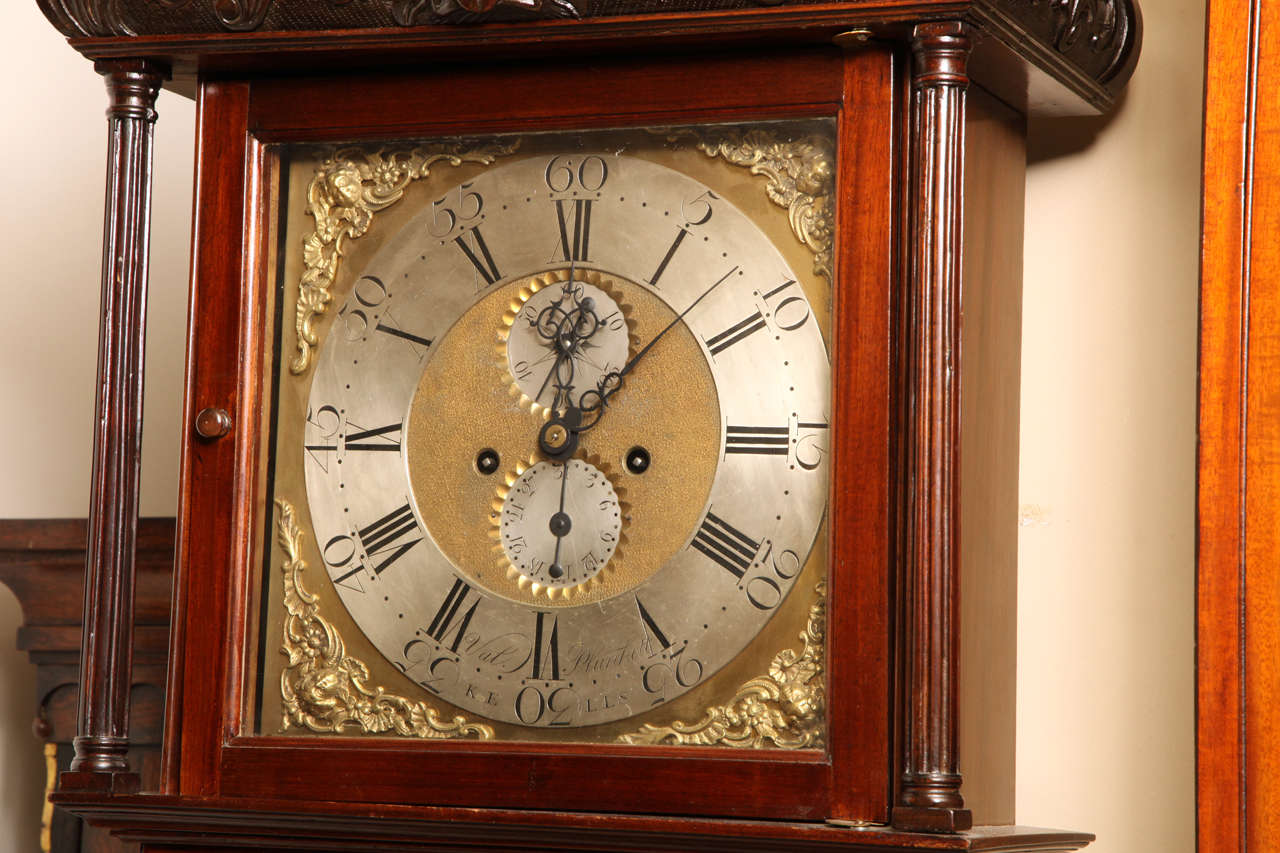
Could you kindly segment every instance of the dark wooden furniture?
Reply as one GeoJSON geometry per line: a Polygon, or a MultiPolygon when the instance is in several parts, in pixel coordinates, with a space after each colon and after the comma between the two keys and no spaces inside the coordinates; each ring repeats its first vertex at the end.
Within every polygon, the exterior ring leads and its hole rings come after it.
{"type": "Polygon", "coordinates": [[[1208,18],[1203,186],[1197,535],[1197,819],[1200,853],[1259,853],[1280,847],[1277,776],[1280,753],[1280,660],[1275,651],[1280,632],[1280,556],[1277,451],[1280,440],[1280,371],[1275,363],[1280,354],[1280,248],[1273,237],[1280,222],[1280,105],[1268,94],[1280,80],[1280,10],[1273,5],[1211,0],[1208,18]]]}
{"type": "MultiPolygon", "coordinates": [[[[0,520],[0,582],[12,589],[22,608],[24,620],[17,634],[17,647],[27,652],[36,669],[36,695],[32,697],[33,731],[54,753],[58,769],[67,769],[77,727],[86,531],[85,519],[0,520]]],[[[174,529],[173,519],[143,519],[139,522],[136,555],[137,597],[133,629],[134,650],[130,688],[130,761],[147,787],[158,785],[165,673],[167,654],[174,529]]],[[[103,830],[88,826],[63,809],[54,809],[49,817],[49,852],[56,853],[137,849],[114,840],[103,830]]]]}
{"type": "Polygon", "coordinates": [[[1085,0],[1065,6],[1010,0],[757,4],[748,0],[580,3],[575,0],[323,0],[153,3],[140,0],[42,0],[42,9],[108,79],[111,152],[103,278],[103,312],[78,735],[56,802],[146,849],[653,849],[1076,850],[1089,835],[1011,827],[1012,742],[1011,571],[1012,515],[966,513],[970,559],[961,579],[961,497],[1007,507],[1016,466],[959,467],[961,444],[985,460],[1016,431],[1017,346],[1025,115],[1106,110],[1131,74],[1141,37],[1138,10],[1130,0],[1085,0]],[[839,132],[835,206],[834,465],[840,484],[832,503],[827,751],[816,756],[563,746],[431,744],[250,737],[242,726],[246,636],[265,353],[265,189],[273,180],[272,142],[729,120],[832,116],[839,132]],[[184,448],[162,774],[153,793],[129,764],[128,690],[134,608],[138,448],[151,138],[156,90],[165,83],[199,98],[200,135],[184,448]],[[976,796],[962,797],[960,744],[970,750],[976,796]],[[961,400],[961,376],[1000,406],[961,400]],[[219,429],[209,410],[228,412],[231,430],[219,429]]]}

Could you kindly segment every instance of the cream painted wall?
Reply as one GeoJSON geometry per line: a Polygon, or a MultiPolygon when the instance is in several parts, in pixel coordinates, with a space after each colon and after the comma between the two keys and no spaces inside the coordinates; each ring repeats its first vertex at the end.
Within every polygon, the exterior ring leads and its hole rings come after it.
{"type": "MultiPolygon", "coordinates": [[[[1097,833],[1096,853],[1189,853],[1194,850],[1194,478],[1200,140],[1205,9],[1194,0],[1142,0],[1146,30],[1143,54],[1123,106],[1085,150],[1038,162],[1029,170],[1024,292],[1020,488],[1017,814],[1021,823],[1084,828],[1097,833]]],[[[1072,147],[1087,129],[1076,122],[1033,123],[1031,159],[1072,147]]]]}
{"type": "MultiPolygon", "coordinates": [[[[1029,177],[1024,335],[1017,816],[1021,822],[1097,831],[1096,853],[1175,853],[1192,850],[1192,511],[1196,254],[1202,9],[1187,0],[1146,0],[1147,41],[1137,77],[1120,112],[1085,149],[1033,164],[1029,177]]],[[[95,347],[105,127],[102,83],[41,17],[33,0],[19,0],[9,12],[0,106],[10,125],[0,140],[0,162],[11,163],[0,247],[6,270],[0,332],[0,517],[74,516],[86,514],[95,347]]],[[[174,512],[193,128],[193,104],[167,93],[159,103],[142,512],[156,515],[174,512]]],[[[29,727],[33,707],[34,669],[11,646],[21,615],[12,594],[0,587],[0,804],[0,853],[35,850],[44,766],[29,727]]],[[[1032,151],[1040,156],[1077,145],[1089,122],[1033,124],[1032,151]]]]}

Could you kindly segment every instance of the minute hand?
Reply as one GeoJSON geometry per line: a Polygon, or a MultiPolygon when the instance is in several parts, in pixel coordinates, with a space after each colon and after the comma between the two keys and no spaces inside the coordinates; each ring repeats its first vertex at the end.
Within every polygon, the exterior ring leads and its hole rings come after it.
{"type": "Polygon", "coordinates": [[[601,379],[596,389],[589,389],[580,396],[577,406],[569,406],[563,416],[553,418],[545,423],[539,433],[539,448],[550,458],[556,460],[566,460],[576,451],[581,434],[593,428],[600,420],[611,396],[621,388],[623,380],[656,344],[708,295],[740,269],[736,265],[703,291],[696,299],[654,337],[619,371],[608,374],[601,379]],[[565,437],[553,442],[550,437],[558,430],[563,430],[565,437]],[[593,415],[589,420],[583,417],[588,414],[593,415]],[[588,403],[589,396],[594,398],[588,403]]]}
{"type": "Polygon", "coordinates": [[[687,307],[652,339],[618,372],[617,377],[619,381],[627,375],[645,355],[663,336],[680,322],[695,307],[721,284],[738,271],[739,267],[735,266],[705,290],[687,307]]]}

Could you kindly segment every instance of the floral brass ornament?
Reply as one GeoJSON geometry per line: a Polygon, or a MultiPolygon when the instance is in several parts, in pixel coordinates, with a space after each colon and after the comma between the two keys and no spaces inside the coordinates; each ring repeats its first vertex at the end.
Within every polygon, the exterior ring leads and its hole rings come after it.
{"type": "Polygon", "coordinates": [[[834,232],[834,151],[829,140],[816,134],[794,139],[763,129],[732,129],[664,131],[673,143],[690,136],[697,139],[696,148],[711,157],[718,157],[768,179],[766,194],[776,204],[787,209],[791,228],[797,239],[814,253],[814,273],[832,281],[832,252],[834,232]]]}
{"type": "Polygon", "coordinates": [[[619,741],[630,744],[655,745],[720,745],[743,748],[764,748],[770,746],[787,749],[822,747],[825,706],[824,665],[826,618],[826,596],[825,581],[816,586],[816,600],[810,609],[807,625],[799,636],[805,645],[799,654],[793,649],[784,649],[773,658],[767,675],[754,678],[741,685],[730,703],[710,707],[696,723],[675,722],[666,726],[643,725],[638,731],[620,736],[619,741]]]}
{"type": "Polygon", "coordinates": [[[301,555],[302,531],[297,522],[294,507],[286,500],[277,500],[277,537],[287,559],[283,567],[285,619],[282,651],[289,659],[281,677],[283,732],[294,726],[317,732],[341,733],[351,727],[367,734],[394,734],[431,739],[462,738],[492,739],[494,729],[459,716],[446,718],[430,705],[386,693],[382,687],[369,685],[370,673],[365,663],[346,654],[342,638],[332,624],[320,616],[316,596],[306,590],[301,579],[306,566],[301,555]]]}
{"type": "Polygon", "coordinates": [[[477,143],[465,142],[420,145],[410,149],[365,151],[359,148],[341,149],[322,162],[307,189],[307,213],[315,219],[316,229],[303,239],[304,270],[299,287],[295,324],[297,351],[289,366],[292,373],[302,375],[308,368],[318,340],[313,324],[317,316],[324,314],[332,297],[331,289],[349,242],[367,233],[375,214],[400,200],[410,182],[428,177],[431,166],[443,162],[455,167],[467,163],[488,164],[518,148],[518,141],[477,143]]]}

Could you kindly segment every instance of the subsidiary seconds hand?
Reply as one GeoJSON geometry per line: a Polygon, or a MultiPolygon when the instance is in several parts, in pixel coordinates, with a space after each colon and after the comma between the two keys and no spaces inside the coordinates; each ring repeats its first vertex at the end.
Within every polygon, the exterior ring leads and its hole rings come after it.
{"type": "Polygon", "coordinates": [[[674,327],[705,298],[721,284],[738,271],[739,267],[736,265],[711,285],[640,350],[617,374],[618,382],[627,375],[644,356],[668,331],[674,327]]]}
{"type": "Polygon", "coordinates": [[[549,525],[550,530],[556,537],[556,546],[552,565],[548,568],[548,573],[554,580],[564,576],[564,569],[559,560],[563,537],[570,532],[572,525],[570,518],[564,511],[569,465],[569,461],[567,460],[561,464],[562,474],[562,482],[559,499],[559,510],[551,517],[549,525]]]}

